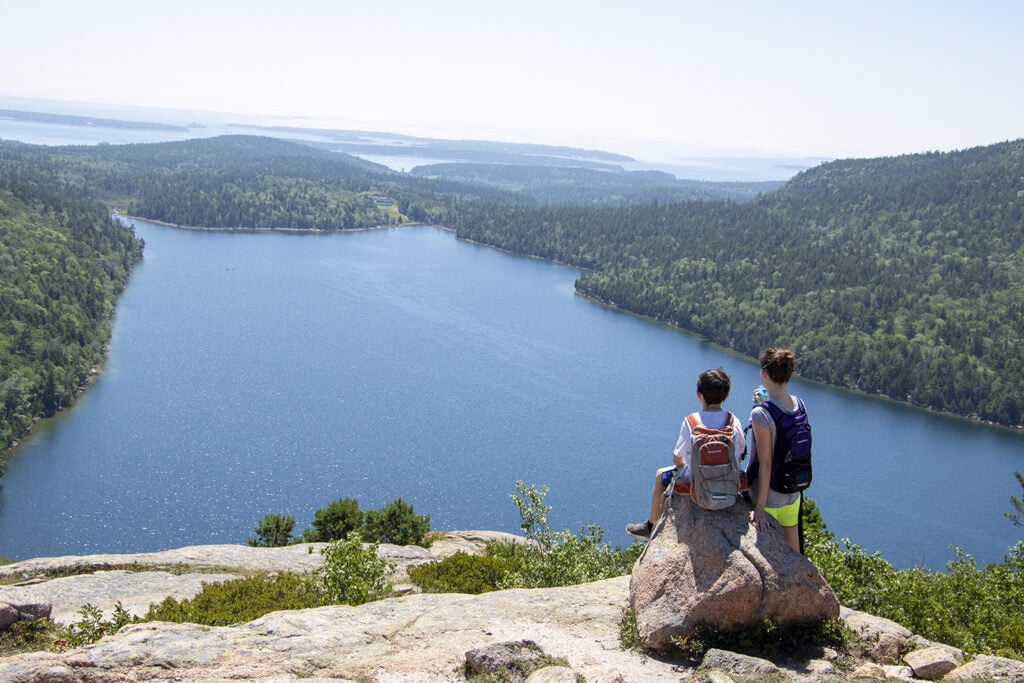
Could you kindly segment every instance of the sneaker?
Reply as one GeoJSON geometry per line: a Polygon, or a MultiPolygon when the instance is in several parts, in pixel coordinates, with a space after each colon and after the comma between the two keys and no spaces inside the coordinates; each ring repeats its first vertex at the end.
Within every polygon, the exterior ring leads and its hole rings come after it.
{"type": "Polygon", "coordinates": [[[626,528],[627,533],[635,538],[645,541],[649,541],[653,529],[653,525],[649,520],[641,523],[628,524],[626,528]]]}

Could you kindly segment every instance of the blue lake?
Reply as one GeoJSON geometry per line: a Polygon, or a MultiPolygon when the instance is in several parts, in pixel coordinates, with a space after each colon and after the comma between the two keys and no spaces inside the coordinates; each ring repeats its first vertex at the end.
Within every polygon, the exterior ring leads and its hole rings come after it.
{"type": "MultiPolygon", "coordinates": [[[[551,527],[602,526],[612,544],[628,545],[624,524],[645,517],[654,469],[668,463],[680,422],[695,406],[694,383],[701,369],[723,366],[733,378],[733,396],[725,405],[746,417],[759,372],[756,363],[660,325],[597,305],[574,294],[575,270],[460,242],[450,232],[424,227],[323,235],[187,231],[134,221],[147,250],[119,304],[107,366],[74,408],[40,425],[12,458],[0,485],[0,556],[23,557],[152,550],[204,543],[243,543],[265,513],[292,514],[303,530],[317,509],[341,497],[355,497],[364,509],[376,509],[400,496],[432,518],[432,528],[518,530],[519,516],[509,497],[517,481],[550,485],[551,527]]],[[[953,556],[952,543],[985,562],[997,561],[1022,534],[1003,516],[1020,489],[1012,473],[1024,469],[1024,433],[977,424],[798,380],[791,387],[807,401],[815,432],[815,482],[811,491],[832,531],[903,567],[922,564],[940,570],[953,556]]]]}

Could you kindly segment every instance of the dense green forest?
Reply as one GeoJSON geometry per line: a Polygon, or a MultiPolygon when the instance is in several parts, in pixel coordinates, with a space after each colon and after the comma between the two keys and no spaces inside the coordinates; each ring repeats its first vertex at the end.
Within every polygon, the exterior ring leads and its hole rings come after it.
{"type": "Polygon", "coordinates": [[[1024,140],[957,152],[833,162],[802,173],[779,190],[748,203],[706,202],[599,209],[456,204],[447,220],[460,237],[586,268],[576,285],[582,293],[689,330],[749,356],[771,343],[794,347],[801,375],[833,384],[886,395],[919,405],[1009,425],[1024,423],[1024,380],[1021,332],[1024,327],[1024,140]]]}
{"type": "Polygon", "coordinates": [[[183,226],[230,228],[267,228],[309,230],[338,230],[366,228],[403,222],[407,220],[430,221],[436,218],[446,198],[464,196],[503,201],[502,194],[482,188],[461,189],[457,186],[401,176],[382,166],[351,157],[269,138],[242,136],[223,137],[154,144],[47,147],[3,143],[2,147],[25,164],[45,170],[66,183],[126,213],[183,226]]]}
{"type": "Polygon", "coordinates": [[[424,221],[455,228],[459,237],[584,268],[576,287],[586,295],[670,323],[750,356],[771,343],[792,346],[798,355],[798,370],[804,377],[889,396],[919,405],[1009,425],[1024,424],[1024,374],[1020,369],[1024,290],[1024,140],[955,152],[832,162],[804,172],[780,188],[743,201],[651,201],[640,192],[626,206],[594,206],[626,202],[627,184],[664,181],[660,174],[627,174],[559,169],[479,169],[475,180],[462,170],[459,180],[401,174],[356,158],[270,138],[233,136],[162,144],[49,148],[0,142],[0,150],[11,167],[31,168],[56,183],[136,215],[176,224],[207,227],[337,230],[424,221]]]}
{"type": "Polygon", "coordinates": [[[100,360],[110,333],[110,320],[118,296],[135,261],[141,256],[142,246],[132,232],[110,218],[108,209],[39,167],[24,165],[0,149],[0,379],[0,442],[5,446],[25,433],[37,416],[50,415],[70,402],[87,379],[91,368],[100,360]]]}
{"type": "Polygon", "coordinates": [[[458,183],[477,184],[511,192],[530,198],[543,205],[608,206],[625,206],[653,203],[677,203],[694,200],[730,199],[736,201],[747,201],[781,186],[783,182],[714,182],[678,179],[673,175],[658,171],[597,170],[577,167],[543,167],[503,164],[445,163],[415,167],[410,173],[415,176],[440,178],[458,183]]]}

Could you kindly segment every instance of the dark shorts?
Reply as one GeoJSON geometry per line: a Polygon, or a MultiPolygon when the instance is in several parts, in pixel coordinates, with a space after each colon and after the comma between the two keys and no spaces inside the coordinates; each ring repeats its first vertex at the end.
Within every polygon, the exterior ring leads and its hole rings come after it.
{"type": "Polygon", "coordinates": [[[679,468],[677,467],[670,470],[663,472],[661,476],[661,483],[663,487],[667,487],[671,484],[672,480],[679,468]]]}

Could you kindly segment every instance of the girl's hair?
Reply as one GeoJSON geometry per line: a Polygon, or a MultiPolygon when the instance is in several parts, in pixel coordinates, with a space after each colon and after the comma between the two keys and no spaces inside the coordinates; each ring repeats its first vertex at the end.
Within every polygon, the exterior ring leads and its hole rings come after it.
{"type": "Polygon", "coordinates": [[[771,347],[762,351],[759,357],[761,367],[767,372],[769,378],[773,381],[779,384],[786,384],[790,379],[794,370],[794,355],[790,350],[782,348],[771,347]]]}
{"type": "Polygon", "coordinates": [[[731,384],[729,377],[722,368],[703,371],[699,376],[697,382],[697,389],[703,397],[705,402],[712,405],[721,404],[729,395],[731,384]]]}

